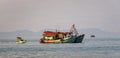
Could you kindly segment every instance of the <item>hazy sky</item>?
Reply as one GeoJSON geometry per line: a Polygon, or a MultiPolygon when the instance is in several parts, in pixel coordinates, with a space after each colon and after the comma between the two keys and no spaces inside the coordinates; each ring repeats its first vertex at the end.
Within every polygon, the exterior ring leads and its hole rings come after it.
{"type": "Polygon", "coordinates": [[[69,29],[72,24],[76,24],[76,27],[79,28],[83,29],[90,28],[95,28],[107,31],[116,32],[120,32],[120,0],[0,0],[0,32],[12,31],[21,30],[27,30],[38,31],[42,29],[47,29],[45,28],[53,29],[57,28],[64,29],[69,29]]]}

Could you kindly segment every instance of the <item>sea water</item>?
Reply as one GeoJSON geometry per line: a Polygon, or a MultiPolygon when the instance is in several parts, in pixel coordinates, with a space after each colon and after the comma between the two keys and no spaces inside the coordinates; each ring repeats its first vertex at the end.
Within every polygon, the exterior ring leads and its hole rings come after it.
{"type": "Polygon", "coordinates": [[[10,40],[0,39],[0,58],[120,58],[120,38],[88,38],[90,39],[86,38],[83,41],[83,43],[74,43],[58,44],[41,44],[40,45],[39,40],[31,40],[29,41],[25,44],[17,44],[16,45],[15,40],[10,40]]]}

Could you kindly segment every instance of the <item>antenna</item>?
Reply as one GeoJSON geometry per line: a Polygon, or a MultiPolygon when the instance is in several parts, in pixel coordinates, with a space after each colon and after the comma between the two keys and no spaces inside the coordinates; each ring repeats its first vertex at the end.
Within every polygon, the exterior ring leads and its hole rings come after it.
{"type": "Polygon", "coordinates": [[[59,25],[56,25],[56,32],[59,32],[60,30],[60,29],[59,25]]]}

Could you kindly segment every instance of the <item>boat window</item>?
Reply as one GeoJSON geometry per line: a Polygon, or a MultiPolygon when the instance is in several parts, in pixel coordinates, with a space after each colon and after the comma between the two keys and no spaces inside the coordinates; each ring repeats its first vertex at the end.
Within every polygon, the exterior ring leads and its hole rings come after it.
{"type": "Polygon", "coordinates": [[[54,39],[53,38],[53,36],[47,37],[46,35],[45,39],[48,40],[54,39]]]}

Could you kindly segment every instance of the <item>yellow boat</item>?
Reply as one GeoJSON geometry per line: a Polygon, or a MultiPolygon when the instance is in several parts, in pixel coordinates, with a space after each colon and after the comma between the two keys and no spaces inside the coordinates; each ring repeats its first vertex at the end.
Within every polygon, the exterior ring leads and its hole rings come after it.
{"type": "Polygon", "coordinates": [[[23,40],[21,37],[17,37],[16,43],[19,44],[23,44],[27,42],[27,40],[23,40]]]}

